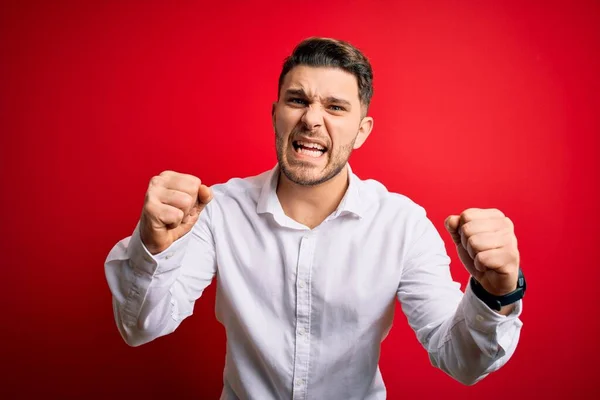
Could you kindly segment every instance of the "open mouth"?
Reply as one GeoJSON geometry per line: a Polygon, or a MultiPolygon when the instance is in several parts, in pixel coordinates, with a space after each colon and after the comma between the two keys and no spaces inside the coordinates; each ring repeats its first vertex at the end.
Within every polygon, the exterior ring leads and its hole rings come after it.
{"type": "Polygon", "coordinates": [[[295,151],[300,154],[306,155],[312,157],[317,158],[323,155],[327,150],[327,148],[315,143],[311,143],[302,141],[293,141],[293,146],[295,151]]]}

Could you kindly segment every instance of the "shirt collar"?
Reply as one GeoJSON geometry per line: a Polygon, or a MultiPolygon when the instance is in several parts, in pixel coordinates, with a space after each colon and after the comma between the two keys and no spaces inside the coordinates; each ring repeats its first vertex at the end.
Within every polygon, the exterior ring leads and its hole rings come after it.
{"type": "MultiPolygon", "coordinates": [[[[361,180],[353,173],[349,164],[347,164],[349,179],[349,185],[344,196],[341,201],[338,207],[331,217],[333,218],[348,214],[352,214],[360,218],[364,216],[364,208],[366,205],[363,200],[361,190],[361,180]]],[[[268,213],[273,214],[276,218],[284,215],[281,205],[277,196],[276,191],[280,170],[278,164],[268,172],[260,193],[257,204],[257,214],[268,213]]]]}
{"type": "Polygon", "coordinates": [[[281,209],[281,206],[277,197],[276,192],[277,185],[279,174],[279,166],[277,163],[267,174],[266,178],[262,186],[259,198],[257,204],[257,213],[261,214],[264,213],[268,213],[275,214],[277,209],[281,209]]]}
{"type": "Polygon", "coordinates": [[[361,181],[353,172],[349,164],[347,164],[349,180],[349,185],[346,192],[333,216],[335,217],[347,214],[352,214],[362,219],[364,212],[364,200],[361,189],[361,181]]]}

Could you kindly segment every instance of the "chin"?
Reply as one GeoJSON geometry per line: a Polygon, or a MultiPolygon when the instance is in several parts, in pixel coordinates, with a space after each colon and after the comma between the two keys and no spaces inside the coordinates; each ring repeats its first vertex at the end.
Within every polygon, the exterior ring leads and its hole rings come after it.
{"type": "Polygon", "coordinates": [[[296,184],[303,186],[316,186],[326,182],[338,175],[343,168],[345,164],[343,164],[337,168],[331,168],[331,166],[325,169],[316,168],[314,165],[291,165],[286,162],[280,162],[280,167],[282,172],[288,179],[296,184]]]}
{"type": "Polygon", "coordinates": [[[304,186],[312,186],[316,185],[322,181],[325,175],[321,170],[321,174],[314,170],[314,167],[310,166],[294,165],[293,166],[286,162],[280,163],[280,167],[283,174],[291,181],[296,184],[304,186]]]}

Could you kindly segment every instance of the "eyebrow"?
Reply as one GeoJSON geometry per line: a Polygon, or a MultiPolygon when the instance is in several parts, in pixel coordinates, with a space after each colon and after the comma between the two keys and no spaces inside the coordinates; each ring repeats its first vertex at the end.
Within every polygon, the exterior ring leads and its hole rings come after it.
{"type": "MultiPolygon", "coordinates": [[[[325,98],[325,101],[329,103],[333,103],[347,105],[345,106],[351,107],[351,103],[347,100],[339,98],[332,96],[328,96],[330,97],[325,98]]],[[[285,91],[285,95],[288,96],[292,95],[293,96],[298,96],[306,98],[308,98],[308,97],[303,89],[288,89],[285,91]]]]}

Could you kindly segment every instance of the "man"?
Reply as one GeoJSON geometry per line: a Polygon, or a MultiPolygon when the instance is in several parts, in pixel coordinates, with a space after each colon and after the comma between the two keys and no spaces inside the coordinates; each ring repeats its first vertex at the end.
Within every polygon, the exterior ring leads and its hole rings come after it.
{"type": "Polygon", "coordinates": [[[460,258],[473,277],[464,294],[452,279],[443,241],[421,207],[402,195],[390,193],[377,181],[359,179],[348,166],[349,155],[366,141],[373,127],[373,119],[366,115],[372,94],[372,70],[367,58],[352,45],[338,40],[313,38],[301,42],[284,64],[279,83],[279,96],[271,111],[279,163],[273,170],[245,179],[236,179],[208,188],[195,176],[167,171],[151,179],[139,223],[131,237],[120,241],[109,254],[104,268],[114,299],[115,320],[125,342],[135,347],[174,331],[184,318],[192,314],[194,303],[217,274],[216,316],[227,332],[227,350],[222,399],[382,399],[387,396],[378,365],[381,343],[391,327],[396,298],[432,363],[462,383],[471,385],[505,364],[515,350],[522,324],[519,319],[524,286],[512,222],[498,210],[470,209],[446,219],[446,226],[456,244],[460,258]]]}

